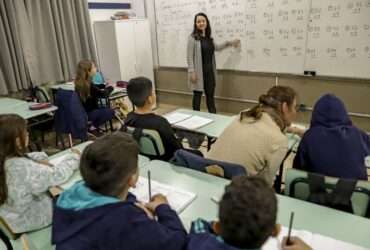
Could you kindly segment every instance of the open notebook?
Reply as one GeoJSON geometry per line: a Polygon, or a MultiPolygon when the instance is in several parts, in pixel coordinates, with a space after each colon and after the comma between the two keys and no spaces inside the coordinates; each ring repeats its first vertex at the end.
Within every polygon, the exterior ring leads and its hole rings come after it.
{"type": "MultiPolygon", "coordinates": [[[[177,213],[181,213],[196,197],[196,194],[187,191],[168,185],[157,182],[152,180],[151,183],[152,192],[152,196],[156,194],[162,194],[166,196],[170,205],[177,213]]],[[[129,190],[136,196],[138,200],[145,203],[149,201],[148,179],[140,176],[135,188],[129,190]]]]}
{"type": "MultiPolygon", "coordinates": [[[[294,230],[293,228],[291,235],[299,237],[309,245],[310,245],[312,249],[317,250],[367,250],[365,248],[348,243],[318,234],[310,233],[312,232],[301,230],[294,230]]],[[[280,250],[283,237],[288,235],[288,228],[282,227],[281,233],[278,238],[271,238],[266,242],[262,248],[262,250],[280,250]]]]}
{"type": "Polygon", "coordinates": [[[175,125],[175,126],[191,130],[194,130],[202,127],[208,124],[213,122],[213,120],[211,119],[198,116],[194,115],[186,114],[178,112],[174,112],[164,115],[164,117],[168,120],[171,125],[175,125]]]}

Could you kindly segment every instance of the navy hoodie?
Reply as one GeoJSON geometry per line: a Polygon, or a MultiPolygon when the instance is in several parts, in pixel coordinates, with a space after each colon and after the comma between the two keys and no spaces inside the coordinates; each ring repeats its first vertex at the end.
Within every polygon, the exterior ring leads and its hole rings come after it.
{"type": "Polygon", "coordinates": [[[367,180],[367,173],[365,163],[365,159],[370,153],[370,139],[368,135],[353,125],[350,119],[343,103],[340,99],[333,95],[328,94],[321,97],[315,105],[312,115],[310,128],[303,136],[293,163],[293,167],[307,171],[334,177],[352,179],[358,179],[367,180]]]}
{"type": "Polygon", "coordinates": [[[62,193],[57,202],[54,209],[52,232],[52,243],[56,245],[56,250],[90,250],[94,249],[121,250],[146,250],[150,249],[155,250],[175,250],[184,248],[187,234],[176,212],[167,205],[161,205],[157,207],[156,212],[158,220],[153,220],[147,217],[146,213],[135,205],[136,199],[132,194],[129,194],[126,201],[121,201],[113,197],[103,196],[92,191],[85,186],[83,182],[79,182],[69,189],[62,193]]]}
{"type": "MultiPolygon", "coordinates": [[[[216,235],[213,230],[210,223],[201,219],[198,219],[192,223],[191,232],[188,237],[187,250],[242,250],[242,249],[234,247],[224,242],[221,236],[216,235]]],[[[247,250],[261,250],[259,249],[244,249],[247,250]]]]}

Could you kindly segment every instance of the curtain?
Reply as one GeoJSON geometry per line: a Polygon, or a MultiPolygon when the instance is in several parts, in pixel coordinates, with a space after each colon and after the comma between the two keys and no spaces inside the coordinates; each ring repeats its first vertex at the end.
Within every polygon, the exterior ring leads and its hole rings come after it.
{"type": "MultiPolygon", "coordinates": [[[[78,62],[82,59],[87,59],[96,60],[96,55],[92,35],[88,5],[86,0],[14,0],[10,1],[6,0],[0,0],[0,2],[6,2],[5,6],[12,5],[4,10],[12,10],[8,12],[14,16],[16,29],[10,29],[10,34],[5,33],[5,40],[10,36],[16,36],[18,42],[20,46],[14,48],[15,53],[18,53],[23,60],[22,63],[24,70],[24,77],[20,80],[20,84],[14,85],[14,79],[10,78],[6,72],[10,70],[16,76],[22,73],[20,69],[8,64],[1,64],[0,79],[3,71],[3,77],[8,84],[0,83],[0,94],[12,91],[16,91],[29,86],[31,80],[33,85],[38,85],[44,82],[70,80],[75,73],[75,69],[78,62]]],[[[7,26],[0,23],[0,37],[3,33],[2,28],[7,26]]],[[[3,35],[0,39],[0,47],[2,44],[3,35]]]]}
{"type": "Polygon", "coordinates": [[[19,27],[17,20],[15,9],[15,1],[0,0],[0,95],[5,95],[10,93],[8,92],[15,92],[21,89],[27,88],[30,84],[30,79],[24,55],[22,51],[22,42],[20,36],[19,27]]]}

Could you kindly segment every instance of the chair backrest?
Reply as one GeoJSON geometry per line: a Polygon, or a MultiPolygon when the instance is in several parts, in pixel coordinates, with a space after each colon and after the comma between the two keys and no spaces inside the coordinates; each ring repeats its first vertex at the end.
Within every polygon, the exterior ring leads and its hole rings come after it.
{"type": "MultiPolygon", "coordinates": [[[[4,235],[10,240],[14,240],[18,238],[19,238],[20,235],[13,232],[10,227],[2,217],[0,217],[0,229],[2,232],[3,233],[2,238],[4,237],[4,235]]],[[[3,238],[4,243],[7,243],[5,241],[3,238]]]]}
{"type": "Polygon", "coordinates": [[[39,103],[44,103],[52,101],[46,87],[42,86],[35,86],[33,90],[36,98],[39,103]]]}
{"type": "Polygon", "coordinates": [[[165,149],[161,138],[159,134],[156,130],[144,129],[137,128],[131,127],[127,127],[127,132],[132,135],[137,142],[138,142],[140,149],[140,154],[147,156],[150,158],[163,156],[165,153],[165,149]]]}
{"type": "Polygon", "coordinates": [[[58,109],[55,113],[54,119],[55,127],[56,132],[62,134],[72,134],[72,137],[83,140],[87,140],[88,119],[87,114],[83,107],[77,92],[69,90],[59,89],[58,88],[55,103],[58,109]]]}
{"type": "Polygon", "coordinates": [[[220,172],[223,172],[223,177],[231,180],[234,176],[243,175],[247,174],[246,170],[242,165],[227,162],[219,161],[214,160],[205,158],[199,155],[194,154],[188,151],[183,149],[178,149],[175,153],[172,163],[179,166],[190,168],[195,170],[220,176],[220,172]],[[216,167],[222,168],[222,171],[221,170],[216,167]]]}
{"type": "MultiPolygon", "coordinates": [[[[303,200],[307,200],[310,194],[308,180],[308,173],[305,171],[294,169],[289,169],[286,174],[285,181],[285,194],[291,197],[297,198],[303,200]]],[[[370,204],[370,182],[364,181],[358,181],[355,188],[351,198],[352,206],[354,214],[359,215],[364,217],[369,216],[370,204]]],[[[335,186],[339,179],[337,178],[325,176],[325,183],[328,190],[333,190],[335,186]]]]}

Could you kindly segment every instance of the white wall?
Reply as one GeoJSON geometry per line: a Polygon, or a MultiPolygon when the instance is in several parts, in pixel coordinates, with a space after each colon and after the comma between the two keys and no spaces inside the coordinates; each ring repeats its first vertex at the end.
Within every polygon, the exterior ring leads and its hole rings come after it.
{"type": "Polygon", "coordinates": [[[156,29],[156,22],[155,7],[154,0],[145,0],[145,4],[147,17],[149,19],[151,27],[152,48],[153,50],[153,63],[155,68],[158,68],[159,63],[158,54],[157,36],[156,29]]]}
{"type": "MultiPolygon", "coordinates": [[[[154,0],[88,0],[88,2],[94,2],[117,3],[130,3],[131,5],[131,11],[136,14],[136,18],[148,18],[150,22],[151,26],[151,33],[153,53],[153,59],[154,67],[157,67],[159,63],[158,62],[157,44],[156,33],[156,23],[154,5],[154,0]]],[[[114,9],[115,10],[105,9],[100,10],[98,9],[89,9],[92,27],[93,30],[93,23],[96,21],[110,20],[110,17],[120,10],[114,9]]]]}

